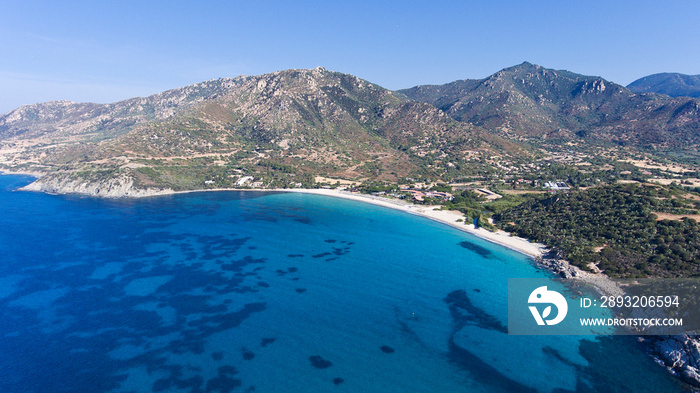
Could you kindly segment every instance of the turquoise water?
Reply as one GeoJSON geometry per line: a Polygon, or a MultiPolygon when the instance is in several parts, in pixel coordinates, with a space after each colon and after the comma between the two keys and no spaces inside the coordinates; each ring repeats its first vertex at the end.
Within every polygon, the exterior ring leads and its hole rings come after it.
{"type": "Polygon", "coordinates": [[[655,363],[633,337],[560,336],[508,336],[507,331],[507,286],[509,277],[549,277],[523,256],[435,222],[393,210],[347,200],[305,194],[236,192],[196,193],[136,200],[108,200],[10,191],[32,180],[21,176],[0,176],[0,392],[600,392],[674,392],[682,389],[675,379],[655,363]]]}

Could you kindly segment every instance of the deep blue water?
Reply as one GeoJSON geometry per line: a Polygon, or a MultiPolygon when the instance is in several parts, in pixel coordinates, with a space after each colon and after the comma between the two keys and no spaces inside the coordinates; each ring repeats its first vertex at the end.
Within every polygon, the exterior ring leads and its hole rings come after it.
{"type": "Polygon", "coordinates": [[[679,383],[653,361],[633,337],[557,336],[508,336],[507,331],[507,278],[512,277],[546,277],[524,256],[420,217],[362,203],[312,195],[226,192],[198,193],[134,200],[109,200],[11,191],[32,179],[19,176],[0,176],[0,392],[549,392],[680,392],[679,383]]]}

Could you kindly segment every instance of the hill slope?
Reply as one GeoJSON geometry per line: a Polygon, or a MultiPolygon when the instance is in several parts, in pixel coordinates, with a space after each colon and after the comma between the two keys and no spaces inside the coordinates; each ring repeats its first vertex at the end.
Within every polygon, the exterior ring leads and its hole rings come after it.
{"type": "Polygon", "coordinates": [[[700,203],[695,196],[677,187],[666,188],[649,184],[619,184],[534,198],[516,207],[507,210],[496,216],[499,225],[507,230],[556,248],[563,254],[566,260],[582,268],[596,267],[605,271],[608,275],[625,277],[658,276],[678,276],[691,277],[700,275],[700,227],[695,219],[689,218],[675,220],[659,219],[666,214],[697,214],[700,203]]]}
{"type": "Polygon", "coordinates": [[[677,73],[660,73],[644,77],[637,80],[628,85],[627,88],[637,93],[655,93],[668,95],[672,97],[700,97],[700,75],[688,75],[677,73]]]}

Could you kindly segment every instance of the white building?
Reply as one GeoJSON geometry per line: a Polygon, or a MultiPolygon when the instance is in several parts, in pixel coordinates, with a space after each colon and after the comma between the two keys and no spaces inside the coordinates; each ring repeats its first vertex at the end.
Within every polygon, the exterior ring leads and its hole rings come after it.
{"type": "Polygon", "coordinates": [[[546,182],[544,185],[545,188],[548,188],[554,190],[569,190],[570,188],[566,183],[562,182],[546,182]]]}
{"type": "Polygon", "coordinates": [[[253,176],[244,176],[236,181],[235,186],[243,186],[254,179],[253,176]]]}

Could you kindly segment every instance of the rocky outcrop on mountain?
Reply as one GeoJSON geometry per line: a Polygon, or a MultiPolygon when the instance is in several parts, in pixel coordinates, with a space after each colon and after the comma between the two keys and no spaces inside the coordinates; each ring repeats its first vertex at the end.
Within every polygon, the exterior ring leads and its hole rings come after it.
{"type": "Polygon", "coordinates": [[[347,178],[370,177],[381,179],[408,175],[416,171],[426,156],[450,157],[455,160],[461,159],[468,150],[493,151],[503,148],[481,129],[455,121],[431,105],[411,101],[402,96],[354,76],[318,68],[311,70],[287,70],[241,80],[223,94],[191,109],[185,113],[160,122],[151,122],[102,144],[96,151],[97,158],[113,157],[127,150],[142,156],[167,158],[217,155],[227,157],[237,155],[239,163],[274,162],[273,166],[290,166],[301,172],[320,172],[347,178]]]}
{"type": "Polygon", "coordinates": [[[700,105],[695,99],[635,94],[623,87],[597,77],[590,77],[524,63],[501,71],[484,80],[460,81],[441,86],[421,86],[395,93],[360,78],[324,69],[286,70],[263,75],[212,80],[142,98],[135,98],[111,104],[77,104],[63,101],[23,106],[0,117],[0,169],[46,173],[97,173],[115,169],[132,171],[135,188],[171,188],[177,190],[211,187],[231,187],[243,172],[258,178],[265,184],[281,187],[315,176],[395,181],[401,178],[455,179],[487,173],[504,161],[520,161],[535,154],[541,141],[565,142],[574,139],[667,149],[677,146],[690,150],[700,142],[700,105]]]}

